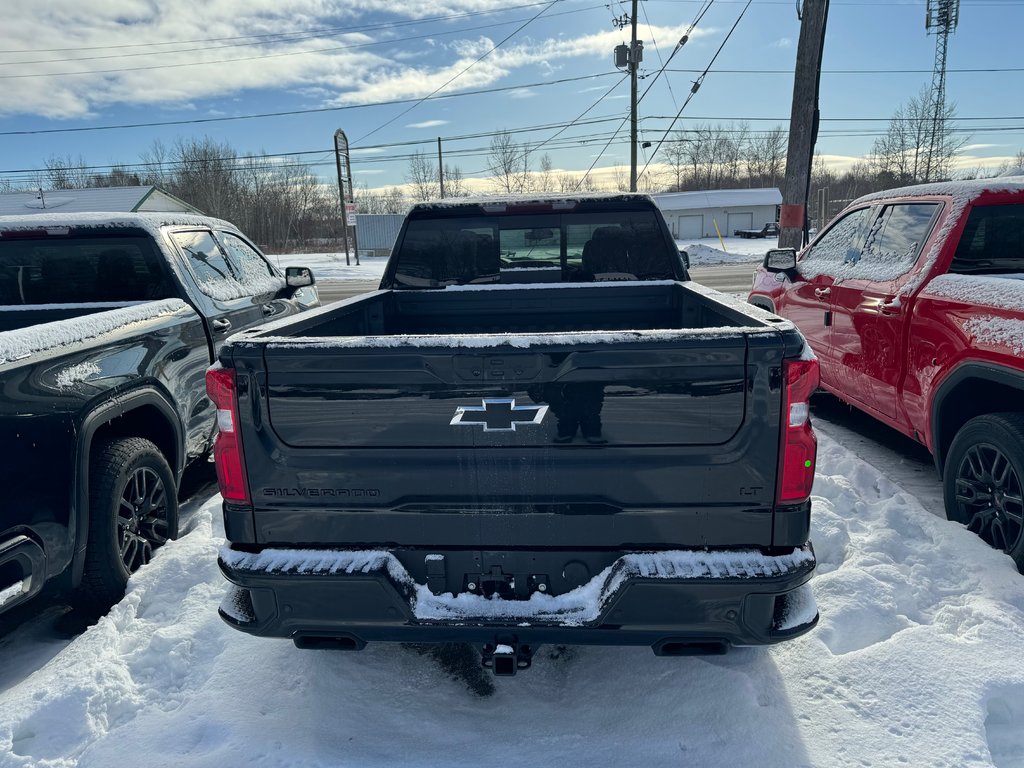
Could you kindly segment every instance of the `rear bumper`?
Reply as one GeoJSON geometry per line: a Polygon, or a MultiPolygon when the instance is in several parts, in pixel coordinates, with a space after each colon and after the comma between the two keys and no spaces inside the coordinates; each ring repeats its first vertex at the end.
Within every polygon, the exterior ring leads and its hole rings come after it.
{"type": "Polygon", "coordinates": [[[767,645],[802,635],[815,626],[818,616],[809,584],[815,563],[810,544],[774,558],[754,552],[715,552],[685,551],[622,555],[608,568],[572,592],[555,597],[535,592],[528,600],[487,599],[477,594],[438,595],[413,580],[392,553],[325,550],[266,550],[256,555],[223,548],[218,564],[233,586],[220,607],[221,617],[236,629],[259,636],[290,638],[303,647],[328,646],[359,649],[369,642],[446,642],[493,643],[498,637],[525,644],[649,645],[658,653],[715,652],[733,645],[767,645]]]}

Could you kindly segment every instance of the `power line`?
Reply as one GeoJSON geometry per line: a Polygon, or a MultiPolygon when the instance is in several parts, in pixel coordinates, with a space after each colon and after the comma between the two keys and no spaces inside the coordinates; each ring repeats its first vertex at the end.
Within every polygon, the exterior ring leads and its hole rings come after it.
{"type": "MultiPolygon", "coordinates": [[[[931,74],[932,70],[916,69],[840,69],[824,70],[820,74],[874,75],[881,74],[931,74]]],[[[716,74],[746,74],[793,75],[795,70],[789,69],[713,69],[709,72],[716,74]]],[[[971,74],[979,74],[1024,72],[1024,67],[1008,67],[1004,68],[948,68],[946,73],[971,74]]],[[[684,73],[698,73],[704,70],[690,69],[668,69],[669,72],[684,73]]]]}
{"type": "Polygon", "coordinates": [[[746,4],[709,63],[707,67],[694,82],[690,92],[666,133],[652,152],[650,157],[638,177],[642,176],[647,169],[659,150],[668,134],[702,84],[706,76],[750,6],[752,0],[747,0],[746,4]]]}
{"type": "Polygon", "coordinates": [[[530,83],[438,94],[425,98],[413,98],[328,107],[304,109],[242,115],[167,121],[155,121],[151,122],[68,128],[9,131],[0,131],[0,136],[32,135],[87,132],[95,131],[212,123],[232,121],[335,112],[374,107],[416,103],[426,100],[436,100],[467,96],[488,94],[590,80],[620,74],[617,72],[605,72],[594,74],[530,83]]]}
{"type": "Polygon", "coordinates": [[[562,0],[550,0],[552,1],[531,18],[518,27],[511,33],[476,59],[470,64],[433,91],[415,102],[401,112],[360,137],[354,143],[361,141],[376,133],[411,111],[427,100],[434,96],[446,87],[471,69],[534,21],[562,0]]]}

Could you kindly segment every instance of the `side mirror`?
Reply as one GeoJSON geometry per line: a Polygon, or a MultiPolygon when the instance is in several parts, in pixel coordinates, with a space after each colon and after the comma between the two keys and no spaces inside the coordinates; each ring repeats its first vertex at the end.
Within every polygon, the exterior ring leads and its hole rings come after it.
{"type": "Polygon", "coordinates": [[[763,264],[765,270],[771,273],[786,272],[796,269],[796,250],[792,248],[781,248],[767,251],[763,264]]]}
{"type": "Polygon", "coordinates": [[[688,270],[690,269],[690,261],[688,252],[680,249],[679,254],[685,268],[688,270]]]}
{"type": "Polygon", "coordinates": [[[315,279],[313,275],[312,270],[306,267],[287,267],[285,271],[287,286],[291,288],[299,288],[307,286],[311,286],[315,284],[315,279]]]}

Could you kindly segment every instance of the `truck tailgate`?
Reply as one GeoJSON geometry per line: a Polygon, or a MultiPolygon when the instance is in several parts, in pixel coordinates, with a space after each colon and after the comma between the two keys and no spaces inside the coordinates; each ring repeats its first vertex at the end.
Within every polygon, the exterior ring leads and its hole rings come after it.
{"type": "Polygon", "coordinates": [[[626,343],[493,349],[415,348],[346,349],[284,344],[263,346],[262,360],[235,358],[236,375],[252,384],[240,387],[243,440],[253,508],[225,509],[231,541],[269,545],[282,544],[480,547],[581,546],[581,528],[590,547],[771,545],[779,443],[782,344],[777,334],[719,333],[626,343]]]}

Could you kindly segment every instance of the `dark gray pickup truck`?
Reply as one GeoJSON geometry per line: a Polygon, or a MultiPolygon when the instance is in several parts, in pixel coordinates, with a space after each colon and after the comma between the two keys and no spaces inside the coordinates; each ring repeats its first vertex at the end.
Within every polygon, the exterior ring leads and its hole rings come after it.
{"type": "Polygon", "coordinates": [[[772,643],[803,634],[818,621],[809,581],[815,563],[808,537],[815,445],[806,403],[817,382],[817,363],[791,323],[690,282],[664,221],[647,196],[623,195],[604,198],[473,201],[413,208],[398,239],[379,291],[232,336],[208,375],[208,390],[220,413],[217,447],[227,541],[219,565],[233,586],[220,608],[226,622],[251,634],[290,638],[300,647],[358,649],[373,641],[470,642],[482,647],[484,664],[505,675],[526,667],[542,643],[648,645],[660,656],[721,652],[731,645],[772,643]]]}
{"type": "Polygon", "coordinates": [[[215,412],[203,388],[204,374],[228,333],[320,304],[308,270],[295,267],[287,280],[230,222],[188,214],[55,213],[0,218],[0,487],[0,613],[22,605],[47,586],[77,589],[93,608],[107,607],[121,597],[130,574],[150,560],[154,548],[177,534],[177,485],[187,464],[206,455],[213,439],[215,412]]]}

